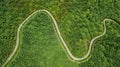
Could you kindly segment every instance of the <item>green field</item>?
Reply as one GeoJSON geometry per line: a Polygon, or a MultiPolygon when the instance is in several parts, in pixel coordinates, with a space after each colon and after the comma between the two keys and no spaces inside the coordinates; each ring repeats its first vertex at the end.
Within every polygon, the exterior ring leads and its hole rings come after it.
{"type": "Polygon", "coordinates": [[[53,24],[53,22],[49,16],[44,12],[39,12],[37,13],[31,17],[28,21],[26,21],[23,27],[22,27],[20,39],[20,46],[15,58],[10,62],[12,63],[8,64],[8,67],[34,67],[32,66],[39,67],[63,67],[78,66],[77,64],[72,62],[71,60],[70,62],[66,55],[64,50],[63,50],[62,46],[59,41],[56,35],[52,24],[53,24]]]}
{"type": "MultiPolygon", "coordinates": [[[[26,0],[1,0],[0,3],[0,34],[0,66],[4,63],[7,58],[12,52],[15,46],[17,29],[21,22],[25,20],[25,18],[31,14],[33,12],[40,9],[46,9],[52,13],[58,23],[59,28],[62,35],[67,44],[74,56],[79,57],[83,57],[86,53],[87,52],[90,40],[94,37],[97,36],[103,32],[103,27],[102,23],[105,18],[110,18],[116,20],[118,24],[120,24],[120,1],[118,0],[68,0],[70,1],[64,0],[55,0],[57,1],[51,0],[46,1],[44,0],[34,0],[34,2],[31,0],[30,1],[26,0]]],[[[61,45],[56,35],[52,24],[54,22],[47,17],[48,15],[44,13],[38,13],[40,14],[35,14],[40,16],[44,15],[48,18],[33,16],[34,21],[30,21],[33,19],[27,21],[22,30],[21,35],[21,43],[17,52],[17,53],[14,58],[8,65],[8,67],[19,66],[24,66],[24,62],[26,66],[33,66],[37,65],[39,66],[43,64],[43,66],[47,67],[51,66],[52,67],[60,66],[61,67],[71,66],[71,67],[75,66],[84,67],[118,67],[120,66],[119,62],[120,62],[120,33],[120,25],[115,24],[112,22],[107,23],[107,34],[103,37],[95,41],[92,51],[91,58],[87,61],[83,63],[79,64],[73,62],[68,59],[67,55],[61,45]],[[41,25],[42,25],[43,21],[47,23],[46,24],[44,23],[42,27],[41,25]],[[31,44],[35,42],[35,45],[31,44]],[[41,54],[45,54],[46,55],[41,55],[41,54]],[[33,57],[33,59],[29,58],[33,57]],[[44,60],[42,59],[45,58],[44,60]],[[58,58],[57,60],[55,59],[58,58]]]]}

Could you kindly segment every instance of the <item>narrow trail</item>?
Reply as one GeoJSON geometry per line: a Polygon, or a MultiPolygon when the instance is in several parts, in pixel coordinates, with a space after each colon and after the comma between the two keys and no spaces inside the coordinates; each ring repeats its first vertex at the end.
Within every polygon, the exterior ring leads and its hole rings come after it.
{"type": "Polygon", "coordinates": [[[3,67],[5,67],[8,62],[12,59],[18,48],[19,44],[19,42],[20,30],[24,23],[32,16],[36,13],[39,12],[44,12],[48,13],[51,18],[52,18],[54,25],[54,26],[56,30],[57,35],[58,33],[59,38],[63,44],[63,45],[65,48],[66,52],[67,52],[69,57],[74,61],[81,61],[87,58],[90,54],[92,47],[94,41],[99,38],[103,36],[104,34],[105,36],[106,31],[106,27],[105,22],[108,21],[112,21],[116,22],[114,20],[110,19],[105,19],[103,20],[104,30],[102,34],[93,38],[90,43],[88,51],[84,57],[79,58],[74,56],[70,51],[67,45],[61,35],[60,31],[58,27],[58,25],[55,19],[49,11],[45,10],[38,10],[34,12],[27,17],[19,26],[17,32],[16,45],[13,52],[12,52],[10,56],[9,54],[9,56],[2,66],[3,67]]]}

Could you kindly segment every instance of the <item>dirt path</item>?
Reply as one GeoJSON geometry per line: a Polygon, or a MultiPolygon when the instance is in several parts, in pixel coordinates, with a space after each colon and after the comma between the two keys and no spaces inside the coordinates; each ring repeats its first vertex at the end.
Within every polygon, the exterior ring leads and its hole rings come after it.
{"type": "Polygon", "coordinates": [[[38,12],[42,12],[40,11],[48,13],[51,18],[52,18],[54,25],[54,26],[56,30],[57,35],[58,33],[59,38],[63,44],[63,45],[65,48],[66,52],[67,52],[69,57],[74,61],[81,61],[87,58],[90,54],[92,47],[93,42],[97,39],[103,36],[103,34],[104,36],[106,32],[106,28],[105,21],[114,21],[110,19],[105,19],[103,20],[104,30],[102,34],[93,38],[90,43],[88,51],[85,56],[80,58],[73,56],[73,54],[72,54],[67,46],[67,45],[61,35],[60,31],[58,27],[58,25],[55,19],[49,11],[45,10],[38,10],[34,12],[27,17],[19,26],[17,32],[16,45],[13,52],[12,52],[10,56],[9,54],[9,56],[2,66],[2,67],[6,67],[4,66],[12,59],[18,48],[19,44],[19,38],[20,34],[19,36],[20,30],[21,28],[26,21],[32,16],[36,13],[38,12]]]}

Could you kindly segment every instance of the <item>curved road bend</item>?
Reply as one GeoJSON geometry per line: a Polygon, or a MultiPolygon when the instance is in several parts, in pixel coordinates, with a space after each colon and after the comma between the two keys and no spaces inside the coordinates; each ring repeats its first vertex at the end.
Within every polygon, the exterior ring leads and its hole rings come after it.
{"type": "Polygon", "coordinates": [[[104,19],[103,22],[104,28],[104,32],[100,35],[93,38],[90,43],[88,51],[85,56],[84,56],[80,58],[73,56],[73,54],[72,54],[67,46],[67,45],[62,37],[58,27],[57,23],[55,19],[49,11],[45,10],[36,10],[36,11],[29,15],[19,26],[17,32],[16,45],[13,52],[11,54],[7,59],[2,66],[3,67],[7,66],[6,65],[12,58],[16,52],[18,48],[19,44],[19,36],[20,30],[24,23],[33,15],[38,12],[42,12],[40,11],[48,13],[49,15],[52,19],[57,33],[65,48],[67,53],[68,53],[69,57],[74,61],[81,61],[87,58],[90,54],[93,42],[97,39],[103,36],[103,34],[104,36],[106,32],[106,28],[105,21],[114,21],[110,19],[104,19]]]}

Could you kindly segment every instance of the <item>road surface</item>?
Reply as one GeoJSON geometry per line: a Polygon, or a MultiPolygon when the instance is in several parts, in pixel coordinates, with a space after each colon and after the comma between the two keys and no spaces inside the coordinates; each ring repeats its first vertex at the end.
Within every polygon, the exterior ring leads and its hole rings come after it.
{"type": "Polygon", "coordinates": [[[48,13],[51,18],[52,18],[54,25],[54,26],[56,30],[57,35],[58,33],[59,38],[63,44],[63,45],[65,48],[66,52],[67,52],[69,57],[74,61],[81,61],[87,58],[88,58],[88,57],[90,54],[92,47],[94,41],[99,38],[103,36],[104,34],[105,36],[106,31],[106,27],[105,22],[108,21],[115,21],[111,19],[105,19],[103,20],[104,30],[102,34],[97,36],[92,39],[89,46],[88,51],[85,56],[81,57],[82,58],[76,57],[74,56],[69,49],[62,36],[61,35],[60,31],[58,27],[58,25],[55,19],[49,11],[45,10],[38,10],[34,12],[27,17],[19,26],[17,32],[16,45],[13,52],[12,52],[10,56],[9,54],[9,56],[2,66],[3,67],[5,67],[8,62],[12,59],[17,50],[19,45],[19,41],[20,33],[21,28],[28,19],[36,13],[39,12],[44,12],[48,13]]]}

